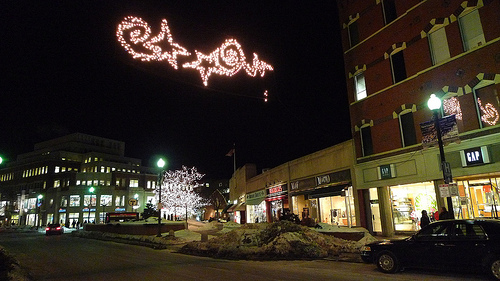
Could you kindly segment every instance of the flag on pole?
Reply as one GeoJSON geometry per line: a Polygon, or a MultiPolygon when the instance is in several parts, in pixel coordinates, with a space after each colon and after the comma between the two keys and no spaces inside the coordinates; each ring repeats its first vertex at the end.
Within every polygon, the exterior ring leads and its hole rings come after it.
{"type": "Polygon", "coordinates": [[[233,148],[224,156],[226,156],[230,157],[234,155],[235,151],[235,149],[233,148]]]}

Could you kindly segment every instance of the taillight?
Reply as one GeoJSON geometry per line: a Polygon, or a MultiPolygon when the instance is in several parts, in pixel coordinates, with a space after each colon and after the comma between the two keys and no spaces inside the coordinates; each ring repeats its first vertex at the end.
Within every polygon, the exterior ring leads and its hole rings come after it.
{"type": "Polygon", "coordinates": [[[56,230],[61,230],[61,227],[57,227],[56,230]]]}
{"type": "Polygon", "coordinates": [[[44,230],[49,231],[51,229],[48,227],[44,230]]]}

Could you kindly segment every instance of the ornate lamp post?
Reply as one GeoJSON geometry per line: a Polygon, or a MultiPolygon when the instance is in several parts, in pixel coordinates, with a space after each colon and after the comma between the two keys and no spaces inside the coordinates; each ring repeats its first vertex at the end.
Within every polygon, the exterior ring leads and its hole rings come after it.
{"type": "Polygon", "coordinates": [[[161,191],[163,175],[163,167],[165,166],[166,162],[161,158],[160,158],[157,163],[157,165],[160,171],[158,177],[158,185],[159,189],[158,200],[158,232],[157,237],[161,237],[161,211],[162,207],[161,200],[161,191]]]}
{"type": "MultiPolygon", "coordinates": [[[[441,101],[435,94],[431,94],[431,95],[427,103],[429,109],[433,111],[433,119],[436,130],[437,137],[440,154],[441,167],[443,174],[444,183],[446,184],[450,183],[452,179],[451,170],[449,167],[449,163],[446,162],[445,158],[444,149],[441,132],[441,129],[439,121],[439,110],[441,107],[441,101]]],[[[454,213],[452,200],[451,196],[447,197],[448,211],[451,218],[454,218],[454,213]]]]}

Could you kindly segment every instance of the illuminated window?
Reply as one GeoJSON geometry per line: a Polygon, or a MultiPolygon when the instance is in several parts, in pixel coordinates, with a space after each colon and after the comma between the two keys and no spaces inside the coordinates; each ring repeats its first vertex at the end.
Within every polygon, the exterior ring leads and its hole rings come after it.
{"type": "Polygon", "coordinates": [[[400,132],[401,134],[402,146],[405,147],[413,145],[417,143],[416,132],[414,122],[413,113],[410,111],[405,113],[401,113],[399,116],[400,132]]]}
{"type": "Polygon", "coordinates": [[[100,198],[100,206],[111,206],[112,200],[112,195],[101,195],[100,198]]]}
{"type": "Polygon", "coordinates": [[[106,173],[110,173],[110,167],[107,167],[106,169],[106,173]]]}
{"type": "Polygon", "coordinates": [[[361,139],[362,155],[365,156],[372,155],[373,153],[373,146],[371,132],[371,126],[367,125],[367,126],[361,128],[360,131],[361,139]]]}
{"type": "Polygon", "coordinates": [[[464,50],[467,51],[479,46],[484,45],[486,43],[480,19],[479,11],[477,9],[459,18],[459,23],[461,35],[462,37],[464,50]]]}
{"type": "Polygon", "coordinates": [[[55,166],[55,171],[53,172],[58,173],[60,172],[60,167],[59,166],[55,166]]]}
{"type": "Polygon", "coordinates": [[[382,6],[384,19],[386,25],[390,23],[397,18],[396,8],[395,4],[395,0],[384,0],[381,2],[382,6]]]}
{"type": "Polygon", "coordinates": [[[444,116],[452,115],[455,114],[457,120],[461,120],[463,119],[462,114],[460,103],[457,97],[453,97],[443,100],[443,107],[442,105],[444,116]]]}
{"type": "Polygon", "coordinates": [[[59,206],[63,207],[67,207],[68,203],[68,201],[67,196],[61,196],[61,205],[59,206]]]}
{"type": "Polygon", "coordinates": [[[81,181],[79,180],[77,180],[76,183],[76,185],[81,185],[81,181]]]}
{"type": "Polygon", "coordinates": [[[364,73],[357,74],[359,75],[354,76],[355,85],[356,95],[356,100],[360,100],[363,99],[367,97],[366,86],[365,82],[364,73]]]}
{"type": "Polygon", "coordinates": [[[54,180],[54,188],[56,188],[60,187],[60,180],[54,180]]]}
{"type": "Polygon", "coordinates": [[[393,83],[397,83],[407,78],[406,69],[403,52],[402,50],[395,53],[393,53],[390,57],[391,67],[393,79],[393,83]]]}
{"type": "Polygon", "coordinates": [[[429,33],[428,36],[429,45],[430,47],[432,60],[434,65],[444,61],[450,58],[450,54],[448,44],[445,28],[443,27],[433,32],[429,33]]]}
{"type": "Polygon", "coordinates": [[[100,167],[100,172],[103,173],[105,172],[105,167],[103,166],[100,167]]]}
{"type": "Polygon", "coordinates": [[[497,125],[499,120],[499,109],[500,105],[499,102],[500,84],[494,84],[480,88],[474,90],[474,96],[475,94],[477,112],[481,126],[481,128],[497,125]]]}
{"type": "Polygon", "coordinates": [[[80,195],[70,195],[70,205],[68,206],[73,207],[79,207],[80,205],[80,195]]]}
{"type": "Polygon", "coordinates": [[[137,187],[139,186],[138,181],[139,183],[138,179],[131,179],[130,182],[130,187],[137,187]]]}
{"type": "Polygon", "coordinates": [[[84,195],[84,206],[96,206],[96,195],[92,194],[88,194],[90,195],[84,195]]]}

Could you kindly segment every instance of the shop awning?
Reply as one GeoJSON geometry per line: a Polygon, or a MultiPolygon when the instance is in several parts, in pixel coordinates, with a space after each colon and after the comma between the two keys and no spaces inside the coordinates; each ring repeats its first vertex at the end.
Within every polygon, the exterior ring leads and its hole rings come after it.
{"type": "Polygon", "coordinates": [[[245,211],[245,204],[246,203],[242,202],[240,203],[239,203],[230,207],[227,211],[228,213],[236,211],[245,211]]]}
{"type": "Polygon", "coordinates": [[[330,186],[313,190],[309,195],[310,198],[315,198],[326,197],[337,196],[342,195],[343,192],[346,187],[350,186],[350,184],[342,184],[340,185],[330,186]]]}
{"type": "Polygon", "coordinates": [[[225,208],[223,209],[222,213],[227,213],[229,208],[230,208],[235,204],[227,204],[225,208]]]}

